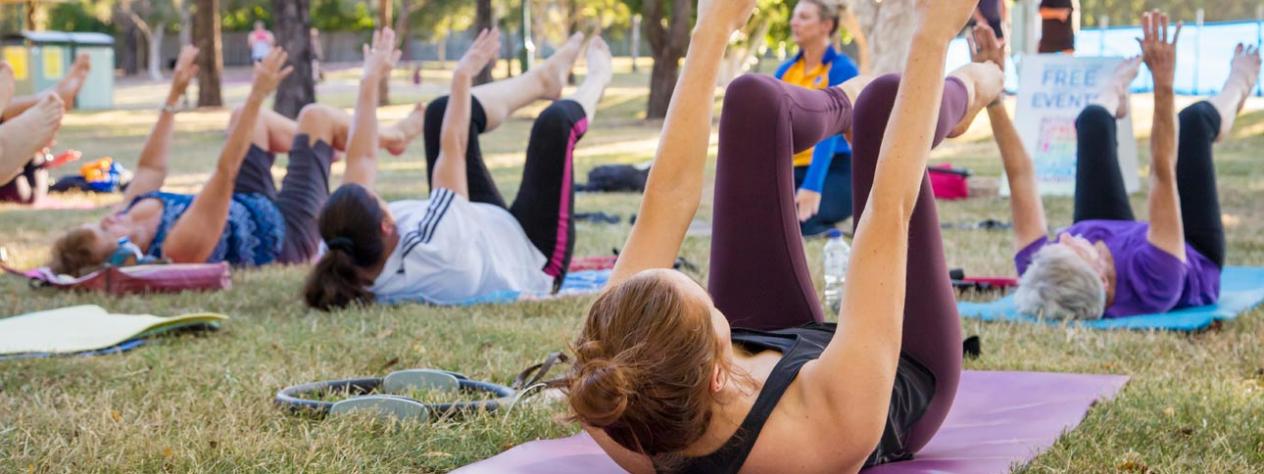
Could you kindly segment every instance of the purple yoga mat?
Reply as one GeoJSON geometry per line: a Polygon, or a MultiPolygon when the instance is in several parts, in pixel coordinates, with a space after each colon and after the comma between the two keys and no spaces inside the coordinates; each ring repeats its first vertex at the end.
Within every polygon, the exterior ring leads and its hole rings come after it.
{"type": "MultiPolygon", "coordinates": [[[[1066,374],[1056,373],[965,371],[956,400],[943,427],[914,460],[884,465],[865,470],[866,474],[956,473],[1008,473],[1012,465],[1026,463],[1053,444],[1061,434],[1078,426],[1094,402],[1112,399],[1128,380],[1128,376],[1066,374]]],[[[518,446],[489,459],[465,467],[457,471],[461,473],[582,474],[623,473],[585,433],[563,439],[535,441],[518,446]]]]}

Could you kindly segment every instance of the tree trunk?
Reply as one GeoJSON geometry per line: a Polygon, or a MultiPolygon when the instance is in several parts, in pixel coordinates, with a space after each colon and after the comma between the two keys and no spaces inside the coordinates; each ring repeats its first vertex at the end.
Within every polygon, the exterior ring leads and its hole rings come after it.
{"type": "Polygon", "coordinates": [[[202,107],[219,107],[223,105],[223,100],[221,90],[221,78],[223,66],[222,55],[222,43],[220,25],[220,0],[196,0],[197,11],[194,17],[194,33],[195,43],[200,50],[198,57],[199,71],[198,80],[199,90],[197,106],[202,107]]]}
{"type": "Polygon", "coordinates": [[[149,44],[148,59],[148,72],[151,80],[158,81],[162,80],[163,76],[161,71],[162,57],[161,52],[162,44],[165,34],[165,25],[159,24],[156,26],[151,27],[151,33],[147,39],[149,44]]]}
{"type": "Polygon", "coordinates": [[[649,102],[647,106],[647,119],[660,119],[665,117],[673,94],[679,70],[680,61],[688,50],[693,12],[693,2],[689,0],[671,0],[672,10],[668,25],[664,25],[663,2],[655,1],[646,1],[643,5],[643,25],[644,33],[650,44],[654,60],[654,64],[651,75],[649,102]]]}
{"type": "Polygon", "coordinates": [[[181,48],[193,44],[192,32],[193,30],[193,23],[190,5],[191,1],[185,0],[180,2],[180,42],[181,48]]]}
{"type": "Polygon", "coordinates": [[[311,46],[310,0],[273,0],[273,12],[275,20],[274,31],[278,46],[283,48],[289,54],[289,62],[295,70],[279,85],[274,103],[274,110],[280,114],[295,119],[303,107],[316,101],[313,67],[314,55],[311,46]]]}
{"type": "MultiPolygon", "coordinates": [[[[475,34],[483,30],[492,28],[494,25],[493,13],[491,0],[477,0],[476,5],[476,17],[474,25],[475,34]]],[[[474,85],[479,85],[489,83],[493,81],[492,71],[497,61],[492,61],[489,65],[482,70],[474,79],[474,85]]]]}
{"type": "Polygon", "coordinates": [[[123,27],[123,45],[119,50],[120,54],[119,63],[125,76],[131,76],[139,73],[139,58],[137,57],[139,32],[135,25],[129,21],[122,23],[123,27]]]}
{"type": "MultiPolygon", "coordinates": [[[[379,29],[393,26],[392,16],[393,10],[393,0],[379,0],[379,18],[378,25],[379,29]]],[[[390,75],[389,73],[379,82],[379,105],[384,106],[390,104],[389,91],[389,85],[390,75]]]]}
{"type": "Polygon", "coordinates": [[[851,0],[850,2],[866,39],[865,44],[871,64],[868,73],[877,75],[901,71],[905,65],[911,44],[912,35],[916,29],[916,15],[912,14],[915,7],[912,0],[885,0],[881,2],[872,2],[868,0],[851,0]]]}

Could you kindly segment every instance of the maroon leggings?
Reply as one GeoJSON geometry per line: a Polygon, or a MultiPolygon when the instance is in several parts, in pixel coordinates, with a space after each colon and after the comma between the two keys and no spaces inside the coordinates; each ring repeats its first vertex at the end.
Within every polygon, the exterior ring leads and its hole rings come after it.
{"type": "MultiPolygon", "coordinates": [[[[793,199],[795,191],[791,156],[847,128],[853,122],[853,197],[855,218],[858,223],[869,197],[883,137],[900,82],[897,74],[877,78],[859,95],[854,107],[840,89],[810,90],[786,84],[769,77],[748,75],[733,81],[726,94],[721,120],[714,207],[709,294],[734,327],[774,330],[823,321],[823,314],[805,256],[793,199]]],[[[962,355],[959,320],[943,254],[935,202],[926,176],[909,227],[909,248],[902,351],[926,367],[935,377],[935,396],[922,417],[911,428],[904,444],[911,452],[921,448],[941,425],[956,394],[962,355]]],[[[939,144],[967,110],[967,88],[954,78],[946,81],[934,143],[939,144]]]]}

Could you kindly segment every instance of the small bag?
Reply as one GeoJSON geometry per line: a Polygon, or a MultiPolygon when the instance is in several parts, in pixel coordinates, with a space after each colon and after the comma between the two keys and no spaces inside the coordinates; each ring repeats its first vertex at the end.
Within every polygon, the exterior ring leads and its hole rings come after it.
{"type": "Polygon", "coordinates": [[[971,175],[969,169],[953,168],[951,164],[928,167],[934,197],[943,200],[954,200],[965,199],[969,197],[968,179],[971,175]]]}
{"type": "Polygon", "coordinates": [[[643,192],[649,172],[649,167],[629,165],[600,165],[589,171],[587,184],[579,184],[575,186],[576,191],[593,192],[643,192]]]}
{"type": "Polygon", "coordinates": [[[121,295],[143,293],[172,293],[186,291],[211,291],[231,288],[230,267],[226,262],[198,264],[161,264],[118,267],[110,266],[78,278],[55,274],[46,267],[23,272],[4,266],[5,271],[28,279],[33,288],[49,287],[67,290],[77,290],[103,292],[112,295],[121,295]]]}

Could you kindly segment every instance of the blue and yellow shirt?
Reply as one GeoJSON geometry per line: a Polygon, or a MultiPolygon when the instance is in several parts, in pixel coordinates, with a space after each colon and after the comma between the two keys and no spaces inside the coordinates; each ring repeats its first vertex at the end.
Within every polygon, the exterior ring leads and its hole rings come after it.
{"type": "MultiPolygon", "coordinates": [[[[812,89],[823,89],[839,85],[859,74],[858,68],[852,60],[832,47],[828,47],[819,66],[808,71],[801,51],[793,58],[780,66],[774,75],[785,82],[812,89]]],[[[815,147],[794,155],[794,167],[808,166],[809,170],[802,187],[814,191],[820,192],[824,184],[824,179],[834,155],[851,153],[850,146],[842,136],[838,135],[824,140],[815,147]]]]}

